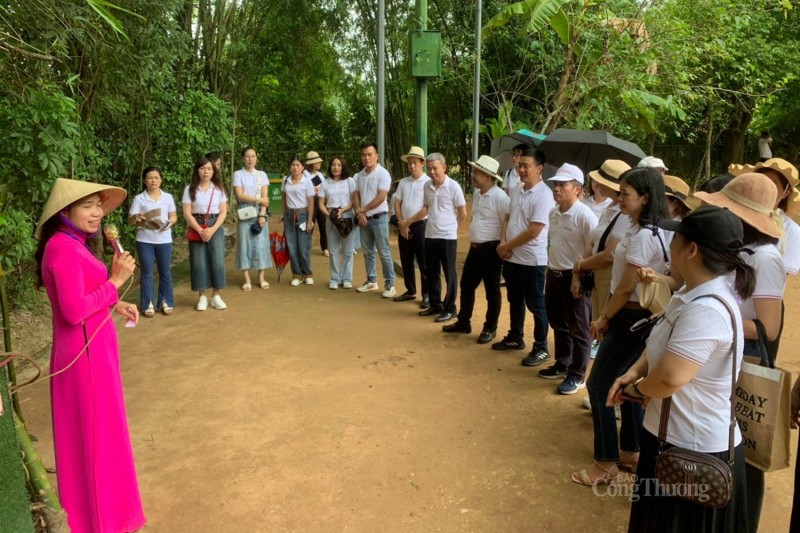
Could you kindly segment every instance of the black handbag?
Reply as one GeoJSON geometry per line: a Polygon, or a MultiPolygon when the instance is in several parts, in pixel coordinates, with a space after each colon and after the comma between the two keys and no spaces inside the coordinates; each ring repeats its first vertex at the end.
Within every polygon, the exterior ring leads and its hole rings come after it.
{"type": "Polygon", "coordinates": [[[731,405],[729,439],[729,457],[727,462],[706,453],[698,452],[675,446],[665,450],[669,416],[672,401],[670,397],[663,400],[658,437],[660,448],[655,467],[655,474],[659,484],[669,487],[669,494],[695,503],[714,508],[721,508],[728,504],[732,496],[733,488],[732,468],[734,463],[734,438],[736,421],[734,409],[734,398],[737,366],[736,353],[738,338],[738,329],[734,314],[727,302],[717,295],[705,295],[697,298],[711,297],[724,304],[730,315],[733,332],[733,341],[731,347],[732,373],[731,382],[731,405]]]}

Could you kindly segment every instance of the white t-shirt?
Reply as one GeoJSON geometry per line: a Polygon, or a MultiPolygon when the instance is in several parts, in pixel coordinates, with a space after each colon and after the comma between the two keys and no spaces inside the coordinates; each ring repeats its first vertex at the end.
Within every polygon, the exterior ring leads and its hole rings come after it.
{"type": "Polygon", "coordinates": [[[800,226],[789,217],[781,210],[781,216],[783,220],[784,224],[785,237],[783,241],[783,258],[787,275],[796,275],[800,269],[800,226]]]}
{"type": "MultiPolygon", "coordinates": [[[[655,235],[652,226],[643,229],[637,224],[631,226],[625,236],[616,247],[614,253],[614,260],[612,268],[611,293],[615,292],[622,279],[628,264],[632,264],[638,268],[648,267],[662,274],[666,272],[666,265],[659,237],[663,240],[664,236],[663,231],[657,227],[655,235]]],[[[629,298],[628,302],[640,302],[640,287],[638,283],[629,298]]]]}
{"type": "Polygon", "coordinates": [[[592,231],[596,227],[598,220],[590,207],[578,200],[567,211],[562,213],[558,205],[551,210],[549,217],[549,253],[548,268],[556,270],[571,270],[576,262],[583,254],[590,244],[592,231]]]}
{"type": "MultiPolygon", "coordinates": [[[[751,298],[743,301],[739,304],[743,320],[754,320],[756,315],[752,298],[782,300],[786,283],[785,264],[776,245],[772,244],[763,244],[755,246],[744,246],[754,251],[752,255],[742,252],[741,256],[745,263],[751,266],[755,270],[756,276],[755,289],[751,298]]],[[[728,283],[732,283],[734,278],[731,276],[728,283]]]]}
{"type": "Polygon", "coordinates": [[[434,239],[443,239],[456,240],[458,227],[457,214],[459,209],[466,206],[465,198],[460,185],[446,175],[443,182],[437,189],[432,179],[424,184],[424,204],[428,211],[428,221],[425,232],[425,238],[434,239]]]}
{"type": "Polygon", "coordinates": [[[393,204],[397,201],[401,201],[401,213],[403,219],[411,218],[421,210],[424,204],[424,187],[426,183],[430,181],[430,177],[423,173],[419,178],[415,179],[409,176],[402,179],[399,183],[396,191],[393,197],[393,204]]]}
{"type": "Polygon", "coordinates": [[[319,171],[312,173],[307,170],[303,170],[303,175],[311,181],[315,196],[318,196],[320,189],[326,178],[323,174],[319,171]],[[319,178],[319,184],[315,185],[314,182],[315,177],[319,178]]]}
{"type": "MultiPolygon", "coordinates": [[[[254,197],[265,197],[261,194],[263,188],[269,186],[269,181],[266,172],[255,170],[252,174],[243,168],[234,172],[233,179],[233,187],[242,187],[242,192],[246,195],[254,197]]],[[[251,203],[249,202],[241,202],[244,203],[251,203]]]]}
{"type": "MultiPolygon", "coordinates": [[[[158,200],[153,200],[148,196],[146,190],[134,197],[129,211],[129,215],[143,214],[155,209],[160,209],[161,213],[160,217],[163,223],[167,223],[169,219],[169,213],[176,213],[177,211],[173,196],[161,190],[158,200]]],[[[151,244],[163,244],[172,242],[172,232],[171,228],[164,230],[149,229],[139,226],[136,232],[136,241],[151,244]]]]}
{"type": "MultiPolygon", "coordinates": [[[[620,212],[620,207],[618,203],[610,204],[599,218],[598,223],[592,232],[591,239],[592,254],[595,254],[599,252],[600,241],[607,228],[611,222],[620,212]]],[[[606,240],[606,244],[612,237],[613,231],[622,220],[624,216],[620,215],[606,240]]],[[[629,217],[625,217],[629,223],[629,217]]]]}
{"type": "Polygon", "coordinates": [[[511,203],[509,221],[506,232],[506,242],[510,241],[528,229],[531,223],[540,223],[544,225],[538,236],[525,244],[512,250],[512,256],[508,261],[513,263],[530,266],[547,266],[547,250],[549,214],[555,204],[551,189],[541,181],[526,191],[522,183],[511,191],[511,203]]]}
{"type": "Polygon", "coordinates": [[[314,188],[310,179],[306,176],[302,175],[300,180],[295,184],[292,183],[291,177],[284,178],[282,185],[282,191],[286,196],[286,200],[287,208],[292,209],[301,209],[308,208],[308,197],[315,197],[314,188]]]}
{"type": "Polygon", "coordinates": [[[769,143],[772,139],[771,137],[765,139],[763,137],[758,139],[758,143],[759,158],[765,158],[767,159],[772,158],[772,152],[769,143]]]}
{"type": "MultiPolygon", "coordinates": [[[[356,176],[355,180],[360,197],[360,204],[361,208],[369,204],[377,195],[379,191],[386,191],[388,197],[388,192],[391,188],[391,177],[385,168],[378,164],[371,174],[366,174],[366,169],[362,169],[356,176]]],[[[388,212],[388,204],[386,198],[378,206],[363,213],[367,216],[372,216],[384,212],[388,212]]]]}
{"type": "Polygon", "coordinates": [[[227,197],[224,191],[212,185],[205,192],[197,187],[194,201],[191,200],[189,192],[189,186],[185,187],[182,199],[182,205],[191,204],[193,214],[205,215],[207,212],[211,214],[219,214],[220,210],[220,204],[227,203],[227,197]]]}
{"type": "Polygon", "coordinates": [[[603,201],[599,202],[595,201],[594,195],[589,195],[584,198],[583,201],[584,204],[591,208],[596,217],[599,219],[605,210],[611,205],[613,201],[610,197],[606,197],[603,201]]]}
{"type": "Polygon", "coordinates": [[[351,178],[344,180],[334,180],[328,177],[320,188],[319,195],[320,198],[326,198],[325,206],[328,208],[339,208],[350,204],[352,200],[352,195],[356,189],[355,179],[351,178]]]}
{"type": "Polygon", "coordinates": [[[510,211],[510,197],[497,186],[492,186],[483,196],[477,188],[473,195],[472,220],[469,230],[470,242],[476,244],[500,240],[503,222],[510,211]]]}
{"type": "Polygon", "coordinates": [[[520,182],[520,178],[514,167],[513,167],[506,171],[503,183],[503,188],[510,196],[510,191],[514,188],[518,186],[520,182]]]}
{"type": "MultiPolygon", "coordinates": [[[[719,276],[688,291],[685,286],[674,295],[667,308],[665,318],[652,329],[647,341],[646,355],[649,369],[654,370],[667,350],[700,366],[693,379],[673,394],[666,439],[670,444],[701,452],[719,452],[727,450],[729,445],[730,404],[732,363],[730,353],[733,336],[730,314],[722,303],[713,298],[707,297],[695,300],[698,296],[713,294],[721,297],[731,305],[738,326],[737,357],[737,373],[741,365],[744,342],[739,312],[734,295],[731,291],[724,276],[719,276]]],[[[658,436],[662,403],[662,399],[651,399],[645,411],[644,428],[654,435],[658,436]]],[[[739,444],[742,438],[737,424],[734,434],[735,445],[739,444]]]]}

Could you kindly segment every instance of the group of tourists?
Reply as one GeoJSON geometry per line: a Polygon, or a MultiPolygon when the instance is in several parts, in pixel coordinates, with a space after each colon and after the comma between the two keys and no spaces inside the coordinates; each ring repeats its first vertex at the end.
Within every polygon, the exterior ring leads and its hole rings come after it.
{"type": "MultiPolygon", "coordinates": [[[[377,259],[383,268],[382,298],[419,303],[419,316],[433,317],[447,334],[471,334],[477,287],[483,282],[488,306],[476,342],[485,345],[495,340],[502,306],[501,279],[505,281],[511,328],[491,346],[493,350],[526,350],[525,320],[533,314],[533,345],[520,364],[540,368],[537,376],[558,381],[556,392],[569,396],[587,387],[594,428],[594,462],[570,475],[573,482],[591,487],[612,482],[623,468],[637,473],[629,530],[670,530],[756,531],[764,492],[764,472],[745,464],[741,431],[731,420],[731,388],[743,354],[760,356],[759,330],[776,352],[783,324],[785,279],[800,270],[800,227],[789,217],[800,194],[798,170],[784,159],[770,158],[755,165],[731,166],[730,174],[710,180],[695,196],[703,205],[692,211],[687,196],[691,189],[682,179],[668,175],[664,161],[648,156],[635,168],[615,159],[587,173],[567,162],[546,182],[543,176],[545,155],[536,148],[521,145],[514,150],[514,168],[500,176],[498,161],[485,155],[470,163],[473,189],[468,251],[459,282],[456,267],[459,228],[468,216],[463,188],[447,175],[446,157],[413,146],[402,158],[409,170],[390,198],[392,178],[379,162],[375,143],[361,145],[361,171],[351,178],[347,161],[340,157],[330,159],[327,178],[319,172],[323,161],[315,151],[291,160],[282,183],[284,228],[291,259],[292,286],[314,284],[310,258],[312,231],[319,225],[321,246],[330,266],[329,290],[353,288],[353,255],[360,240],[367,274],[357,292],[378,291],[377,259]],[[674,446],[724,459],[732,456],[733,493],[727,504],[717,509],[676,497],[662,497],[654,489],[656,456],[674,446]],[[390,246],[390,206],[396,220],[405,292],[397,293],[390,246]],[[553,329],[553,358],[547,347],[548,330],[553,329]],[[590,368],[593,339],[600,343],[590,368]]],[[[120,379],[116,334],[109,307],[135,324],[140,310],[118,299],[118,292],[136,268],[132,254],[117,250],[110,274],[88,244],[98,234],[103,216],[123,203],[126,192],[116,187],[58,179],[37,226],[37,276],[53,304],[54,338],[51,370],[72,369],[51,383],[59,490],[73,530],[132,531],[143,524],[120,379]],[[101,435],[102,442],[87,442],[80,435],[101,435]],[[102,363],[88,355],[102,352],[102,363]]],[[[224,223],[229,203],[220,177],[220,158],[210,153],[197,161],[180,203],[187,226],[192,290],[199,294],[196,310],[227,308],[220,294],[226,285],[224,223]]],[[[177,210],[173,196],[162,190],[160,170],[150,167],[142,173],[143,191],[133,199],[127,221],[137,227],[136,249],[142,272],[140,308],[145,317],[174,312],[170,265],[177,210]],[[152,280],[155,266],[160,274],[157,295],[152,280]]],[[[232,176],[237,212],[236,269],[242,272],[242,291],[252,291],[251,269],[258,273],[257,287],[269,289],[264,270],[271,268],[268,181],[254,148],[242,150],[243,167],[232,176]]]]}

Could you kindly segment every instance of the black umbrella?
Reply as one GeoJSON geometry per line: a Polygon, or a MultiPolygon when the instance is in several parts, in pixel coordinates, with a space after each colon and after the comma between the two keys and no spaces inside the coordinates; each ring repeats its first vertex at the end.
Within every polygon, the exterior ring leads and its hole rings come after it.
{"type": "Polygon", "coordinates": [[[512,156],[513,149],[521,144],[530,147],[539,145],[545,137],[545,136],[534,133],[528,130],[523,129],[493,140],[491,146],[491,156],[499,162],[501,171],[504,171],[512,166],[512,156]]]}
{"type": "Polygon", "coordinates": [[[605,160],[612,159],[622,160],[634,167],[647,155],[634,143],[620,139],[603,130],[575,130],[561,128],[551,133],[538,147],[545,154],[547,162],[556,166],[566,163],[574,164],[586,172],[599,168],[605,160]]]}

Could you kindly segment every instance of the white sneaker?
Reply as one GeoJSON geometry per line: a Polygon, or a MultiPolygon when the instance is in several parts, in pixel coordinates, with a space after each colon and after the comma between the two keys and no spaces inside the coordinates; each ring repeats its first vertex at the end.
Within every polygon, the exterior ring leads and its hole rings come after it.
{"type": "Polygon", "coordinates": [[[314,282],[313,278],[309,277],[305,279],[305,284],[308,285],[313,285],[314,283],[314,282]]]}
{"type": "Polygon", "coordinates": [[[334,281],[330,281],[328,286],[330,290],[338,290],[339,286],[338,282],[334,281]]]}
{"type": "Polygon", "coordinates": [[[219,310],[223,310],[227,308],[227,306],[224,301],[223,301],[219,295],[214,295],[211,300],[211,306],[219,310]]]}
{"type": "Polygon", "coordinates": [[[346,289],[352,289],[353,286],[351,282],[349,281],[344,281],[343,284],[343,288],[346,289]]]}
{"type": "Polygon", "coordinates": [[[392,286],[385,289],[382,294],[382,297],[387,299],[392,297],[396,294],[396,290],[394,286],[392,286]]]}
{"type": "Polygon", "coordinates": [[[368,281],[362,285],[357,288],[358,293],[359,292],[366,292],[379,289],[378,288],[378,286],[376,282],[372,282],[368,281]]]}
{"type": "Polygon", "coordinates": [[[208,305],[208,301],[207,296],[203,295],[199,297],[199,299],[195,309],[198,311],[203,311],[207,310],[208,305]]]}
{"type": "Polygon", "coordinates": [[[301,280],[297,279],[293,279],[291,282],[291,286],[298,286],[301,284],[301,280]]]}

